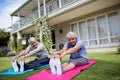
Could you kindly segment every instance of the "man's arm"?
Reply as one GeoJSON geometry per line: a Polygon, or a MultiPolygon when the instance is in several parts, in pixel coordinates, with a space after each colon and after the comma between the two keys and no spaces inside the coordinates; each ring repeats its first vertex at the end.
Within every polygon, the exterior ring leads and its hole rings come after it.
{"type": "Polygon", "coordinates": [[[23,57],[25,57],[25,58],[33,55],[40,51],[40,48],[39,47],[37,48],[36,49],[31,51],[23,57]]]}
{"type": "Polygon", "coordinates": [[[26,55],[29,51],[28,47],[26,50],[24,50],[17,55],[12,58],[12,61],[14,61],[21,57],[22,56],[26,55]]]}

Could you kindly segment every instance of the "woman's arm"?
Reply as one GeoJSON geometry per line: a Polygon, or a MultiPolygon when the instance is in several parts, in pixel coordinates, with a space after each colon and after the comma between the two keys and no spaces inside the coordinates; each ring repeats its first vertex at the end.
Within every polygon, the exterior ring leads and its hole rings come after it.
{"type": "Polygon", "coordinates": [[[81,48],[79,46],[75,46],[75,47],[69,49],[63,52],[60,56],[60,58],[61,58],[66,55],[69,54],[71,54],[79,50],[81,48]]]}

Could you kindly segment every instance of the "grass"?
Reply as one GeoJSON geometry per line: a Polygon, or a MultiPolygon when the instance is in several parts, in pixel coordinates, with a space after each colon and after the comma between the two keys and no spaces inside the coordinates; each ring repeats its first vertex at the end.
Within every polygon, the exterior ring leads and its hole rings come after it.
{"type": "MultiPolygon", "coordinates": [[[[104,52],[100,53],[89,53],[89,58],[91,59],[95,59],[99,61],[88,69],[84,71],[82,71],[79,75],[72,79],[73,80],[120,80],[120,54],[116,54],[116,52],[109,52],[103,53],[104,52]]],[[[30,72],[20,75],[6,76],[0,76],[0,80],[23,80],[28,77],[37,73],[41,71],[43,69],[38,69],[40,70],[37,70],[30,72]]],[[[11,67],[10,60],[11,62],[11,57],[0,57],[0,72],[6,71],[7,69],[11,67]]],[[[28,58],[27,58],[26,62],[27,62],[32,59],[34,58],[32,57],[28,58]]],[[[63,62],[65,62],[68,57],[67,55],[62,61],[63,62]]],[[[44,69],[50,69],[49,67],[45,67],[44,69]]]]}

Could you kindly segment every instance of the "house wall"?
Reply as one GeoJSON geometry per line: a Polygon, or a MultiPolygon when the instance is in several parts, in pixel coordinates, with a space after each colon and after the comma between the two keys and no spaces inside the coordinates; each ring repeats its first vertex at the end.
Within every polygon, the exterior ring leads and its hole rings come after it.
{"type": "MultiPolygon", "coordinates": [[[[71,24],[80,22],[81,21],[88,20],[86,19],[94,18],[98,16],[106,15],[113,12],[118,12],[119,18],[119,23],[120,21],[120,4],[116,4],[118,5],[110,6],[112,7],[102,9],[92,13],[82,16],[78,16],[77,18],[64,22],[53,26],[54,30],[55,30],[56,44],[56,49],[59,50],[59,44],[61,43],[65,43],[66,39],[66,37],[65,37],[68,31],[69,32],[71,30],[70,27],[71,24]],[[59,31],[61,28],[63,31],[63,32],[61,35],[59,31]]],[[[99,47],[88,48],[86,49],[90,52],[99,52],[102,51],[100,52],[109,51],[116,51],[116,47],[118,46],[112,46],[110,45],[105,47],[104,45],[99,47]]]]}
{"type": "Polygon", "coordinates": [[[66,22],[59,24],[52,27],[53,29],[54,27],[55,33],[56,45],[56,49],[59,50],[59,46],[61,43],[64,44],[66,40],[66,35],[69,30],[70,32],[70,27],[69,22],[66,22]],[[60,30],[62,30],[62,33],[60,33],[60,30]]]}

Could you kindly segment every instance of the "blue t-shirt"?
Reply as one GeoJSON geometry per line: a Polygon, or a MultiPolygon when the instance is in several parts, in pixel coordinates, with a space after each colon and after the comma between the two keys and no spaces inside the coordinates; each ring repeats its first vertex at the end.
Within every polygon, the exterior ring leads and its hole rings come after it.
{"type": "Polygon", "coordinates": [[[74,47],[75,46],[79,46],[81,48],[79,50],[74,53],[70,54],[70,58],[74,59],[82,57],[83,58],[84,58],[88,59],[88,55],[84,44],[81,40],[77,40],[76,44],[73,46],[67,41],[64,46],[68,48],[68,49],[74,47]]]}

